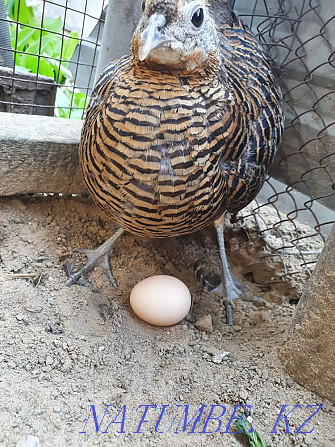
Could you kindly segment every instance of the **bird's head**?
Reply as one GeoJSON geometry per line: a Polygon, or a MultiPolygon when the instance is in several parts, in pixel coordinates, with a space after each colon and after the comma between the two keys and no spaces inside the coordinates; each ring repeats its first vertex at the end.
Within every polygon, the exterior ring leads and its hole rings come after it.
{"type": "Polygon", "coordinates": [[[211,59],[219,58],[219,41],[216,26],[209,10],[209,0],[143,0],[142,5],[142,16],[138,26],[133,36],[131,48],[134,59],[143,64],[164,66],[168,68],[176,68],[188,71],[196,71],[198,67],[203,67],[211,59]]]}

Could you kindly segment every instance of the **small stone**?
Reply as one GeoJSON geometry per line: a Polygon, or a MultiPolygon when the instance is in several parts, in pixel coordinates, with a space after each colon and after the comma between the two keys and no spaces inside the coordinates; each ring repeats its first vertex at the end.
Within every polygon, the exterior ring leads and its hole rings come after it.
{"type": "Polygon", "coordinates": [[[38,359],[38,363],[42,365],[43,364],[45,364],[46,358],[46,356],[44,355],[40,355],[38,359]]]}
{"type": "Polygon", "coordinates": [[[328,400],[324,400],[323,405],[323,410],[327,412],[333,412],[334,410],[335,409],[333,404],[329,401],[328,400]]]}
{"type": "Polygon", "coordinates": [[[242,389],[239,392],[239,397],[244,401],[246,401],[248,398],[248,392],[246,390],[242,389]]]}
{"type": "Polygon", "coordinates": [[[22,211],[25,211],[26,210],[26,206],[21,200],[17,199],[12,199],[12,202],[11,200],[13,207],[14,207],[22,211]]]}
{"type": "Polygon", "coordinates": [[[211,360],[212,360],[213,363],[220,364],[224,359],[228,359],[230,355],[230,352],[224,351],[218,354],[213,356],[211,360]]]}
{"type": "Polygon", "coordinates": [[[169,271],[169,272],[173,272],[175,268],[173,264],[170,262],[169,262],[165,264],[165,269],[169,271]]]}
{"type": "Polygon", "coordinates": [[[62,406],[58,404],[54,405],[53,409],[55,413],[60,413],[62,410],[62,406]]]}
{"type": "Polygon", "coordinates": [[[212,346],[205,346],[207,345],[203,346],[203,351],[213,356],[220,354],[220,350],[212,346]]]}
{"type": "Polygon", "coordinates": [[[38,439],[36,436],[31,435],[27,435],[25,436],[24,436],[17,442],[16,447],[40,447],[39,437],[38,439]]]}
{"type": "Polygon", "coordinates": [[[72,361],[71,363],[70,359],[65,359],[61,368],[61,371],[64,372],[68,372],[70,371],[72,366],[72,361]]]}
{"type": "Polygon", "coordinates": [[[21,321],[26,324],[28,324],[29,321],[26,315],[22,314],[18,314],[17,316],[16,314],[16,319],[19,321],[21,321]]]}
{"type": "Polygon", "coordinates": [[[214,332],[213,331],[212,319],[211,315],[207,315],[202,317],[194,323],[194,326],[199,330],[203,332],[210,333],[214,332]]]}
{"type": "Polygon", "coordinates": [[[46,365],[50,365],[52,364],[54,360],[53,359],[49,354],[46,358],[45,363],[46,365]]]}
{"type": "Polygon", "coordinates": [[[251,324],[256,326],[261,324],[267,321],[268,320],[270,315],[270,311],[261,311],[259,312],[255,312],[251,315],[250,320],[251,324]]]}
{"type": "Polygon", "coordinates": [[[288,379],[287,377],[286,382],[287,387],[294,387],[295,383],[293,379],[289,378],[288,379]]]}

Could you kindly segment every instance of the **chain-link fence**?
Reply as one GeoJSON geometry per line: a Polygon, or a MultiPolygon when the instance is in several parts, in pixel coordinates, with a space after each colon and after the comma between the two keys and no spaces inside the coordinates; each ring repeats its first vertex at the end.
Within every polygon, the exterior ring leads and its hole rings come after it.
{"type": "Polygon", "coordinates": [[[321,248],[335,218],[335,200],[335,7],[335,3],[318,0],[257,0],[247,1],[237,0],[234,7],[259,37],[271,61],[284,96],[285,130],[283,141],[271,173],[280,183],[271,179],[258,200],[258,206],[253,211],[257,226],[263,235],[270,254],[278,256],[283,264],[285,275],[310,273],[314,266],[321,248]],[[266,218],[270,213],[271,219],[266,218]]]}
{"type": "MultiPolygon", "coordinates": [[[[255,206],[249,207],[243,213],[243,219],[254,221],[254,226],[246,225],[249,240],[262,235],[265,242],[265,255],[280,259],[285,276],[306,273],[307,277],[315,263],[335,217],[335,58],[335,2],[321,0],[229,0],[244,21],[250,26],[264,46],[284,95],[284,108],[286,117],[285,136],[269,180],[262,191],[255,206]],[[257,228],[254,233],[249,228],[257,228]],[[290,262],[294,256],[295,263],[290,262]]],[[[82,118],[94,83],[107,2],[102,0],[0,0],[0,55],[4,67],[0,67],[0,111],[54,115],[59,117],[82,118]]],[[[140,0],[131,5],[137,4],[140,11],[140,0]]]]}

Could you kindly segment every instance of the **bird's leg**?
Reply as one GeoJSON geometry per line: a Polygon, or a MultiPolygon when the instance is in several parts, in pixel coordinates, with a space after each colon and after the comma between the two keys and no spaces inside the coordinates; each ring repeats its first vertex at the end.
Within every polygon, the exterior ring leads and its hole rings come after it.
{"type": "Polygon", "coordinates": [[[109,262],[108,256],[110,251],[114,244],[120,236],[124,233],[124,229],[120,228],[112,237],[95,250],[75,250],[77,251],[85,253],[88,259],[88,261],[79,271],[75,272],[69,272],[68,275],[67,286],[71,286],[77,283],[79,279],[92,269],[99,264],[105,268],[108,276],[113,286],[117,289],[117,284],[110,267],[109,262]]]}
{"type": "Polygon", "coordinates": [[[223,230],[224,230],[224,215],[215,222],[215,226],[217,234],[220,255],[222,267],[221,271],[222,275],[222,284],[224,292],[226,299],[225,303],[227,323],[229,325],[234,325],[233,316],[233,311],[231,306],[231,302],[235,299],[240,298],[246,301],[250,301],[255,302],[261,305],[265,305],[266,301],[260,297],[254,296],[249,296],[245,295],[243,291],[237,286],[232,277],[227,260],[225,246],[223,230]]]}

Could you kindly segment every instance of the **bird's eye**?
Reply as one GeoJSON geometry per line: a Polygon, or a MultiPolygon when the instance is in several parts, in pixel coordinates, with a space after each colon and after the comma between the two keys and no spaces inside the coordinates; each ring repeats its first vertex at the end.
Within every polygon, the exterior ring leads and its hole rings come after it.
{"type": "Polygon", "coordinates": [[[142,13],[145,9],[145,0],[143,0],[142,3],[142,13]]]}
{"type": "Polygon", "coordinates": [[[192,18],[192,22],[194,26],[198,28],[202,25],[204,18],[204,13],[203,8],[198,8],[194,14],[193,14],[192,18]]]}

